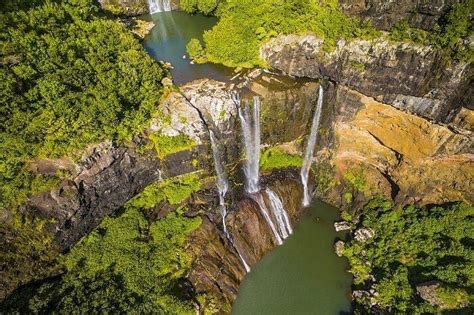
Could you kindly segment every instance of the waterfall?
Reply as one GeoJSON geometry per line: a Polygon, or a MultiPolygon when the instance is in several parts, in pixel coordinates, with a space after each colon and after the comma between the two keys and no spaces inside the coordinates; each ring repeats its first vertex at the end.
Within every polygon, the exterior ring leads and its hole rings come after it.
{"type": "Polygon", "coordinates": [[[225,235],[232,245],[236,251],[247,273],[251,269],[238,249],[235,245],[230,235],[227,230],[225,219],[227,215],[227,209],[225,203],[225,197],[228,191],[228,183],[222,162],[220,158],[219,148],[214,132],[211,130],[209,130],[215,170],[217,177],[217,185],[219,196],[219,205],[221,213],[222,219],[223,228],[225,235]]]}
{"type": "Polygon", "coordinates": [[[225,197],[227,193],[228,189],[228,184],[219,153],[218,145],[213,131],[209,130],[213,155],[215,169],[217,177],[217,185],[219,196],[219,204],[221,212],[222,218],[223,228],[226,235],[228,235],[225,219],[226,215],[227,215],[227,211],[225,203],[225,197]]]}
{"type": "Polygon", "coordinates": [[[149,11],[150,13],[151,14],[159,12],[171,11],[171,0],[148,0],[149,11]]]}
{"type": "Polygon", "coordinates": [[[271,218],[269,212],[262,195],[261,193],[256,193],[251,195],[252,199],[256,201],[264,218],[269,226],[275,238],[278,245],[280,245],[284,242],[282,238],[278,232],[276,227],[271,218]]]}
{"type": "Polygon", "coordinates": [[[259,191],[259,170],[260,148],[260,98],[256,95],[253,100],[253,106],[252,110],[247,106],[243,109],[238,96],[234,95],[234,100],[238,106],[238,111],[243,133],[243,139],[246,155],[246,162],[244,168],[245,177],[246,181],[245,186],[245,190],[249,193],[255,193],[259,191]]]}
{"type": "Polygon", "coordinates": [[[288,215],[283,205],[281,200],[278,195],[269,188],[267,187],[265,191],[269,199],[271,207],[275,216],[281,237],[285,239],[293,232],[288,215]]]}
{"type": "Polygon", "coordinates": [[[311,196],[308,190],[308,177],[312,162],[313,159],[314,149],[317,139],[323,102],[324,92],[322,85],[320,85],[319,89],[319,93],[316,110],[313,118],[312,123],[310,135],[308,139],[307,146],[305,152],[303,165],[300,173],[303,186],[304,189],[303,206],[309,206],[311,200],[311,196]]]}

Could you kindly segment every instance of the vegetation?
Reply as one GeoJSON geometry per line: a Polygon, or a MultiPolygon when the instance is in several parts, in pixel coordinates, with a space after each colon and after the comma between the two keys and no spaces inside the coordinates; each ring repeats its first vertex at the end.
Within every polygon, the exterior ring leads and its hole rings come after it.
{"type": "Polygon", "coordinates": [[[296,0],[227,0],[220,5],[217,14],[220,19],[218,24],[210,31],[204,33],[205,54],[209,61],[236,67],[250,67],[263,64],[259,57],[259,48],[262,43],[272,37],[281,34],[312,32],[324,39],[327,48],[333,47],[339,38],[352,38],[356,36],[373,36],[378,33],[371,26],[361,23],[356,19],[349,18],[337,8],[337,0],[314,1],[296,0]]]}
{"type": "Polygon", "coordinates": [[[36,7],[26,1],[9,1],[7,7],[13,11],[0,13],[0,26],[3,30],[0,37],[0,208],[10,208],[22,202],[30,191],[34,191],[37,182],[29,171],[28,163],[33,160],[46,157],[52,158],[71,155],[78,152],[87,145],[109,139],[119,142],[127,141],[136,133],[141,130],[156,109],[161,87],[160,81],[167,73],[144,50],[138,41],[121,24],[102,15],[96,2],[91,0],[72,0],[68,1],[47,1],[36,7]]]}
{"type": "Polygon", "coordinates": [[[219,8],[217,7],[225,1],[222,0],[180,0],[180,6],[185,12],[189,13],[193,13],[200,12],[206,15],[208,15],[213,13],[219,8]]]}
{"type": "Polygon", "coordinates": [[[185,245],[188,235],[200,225],[201,218],[188,218],[183,215],[184,209],[179,208],[162,219],[151,223],[146,218],[147,209],[164,200],[169,200],[171,204],[177,204],[186,199],[192,192],[200,188],[196,174],[192,174],[151,185],[142,193],[133,199],[125,206],[122,214],[104,219],[100,226],[73,248],[71,252],[60,259],[66,270],[65,276],[44,284],[22,296],[8,301],[5,308],[23,312],[88,314],[89,313],[127,313],[194,314],[190,298],[185,293],[183,278],[191,263],[191,257],[185,252],[185,245]]]}
{"type": "Polygon", "coordinates": [[[430,33],[420,29],[412,28],[405,19],[395,25],[390,34],[390,39],[398,41],[404,41],[408,40],[417,43],[428,45],[432,45],[443,51],[448,55],[467,62],[474,62],[474,49],[471,45],[463,43],[463,39],[474,36],[474,26],[471,20],[471,16],[474,11],[474,0],[465,0],[454,4],[445,18],[434,32],[430,33]]]}
{"type": "Polygon", "coordinates": [[[183,134],[176,136],[167,136],[157,133],[149,135],[149,139],[151,140],[150,147],[154,149],[160,159],[164,159],[167,155],[186,150],[190,149],[195,146],[195,142],[187,136],[183,134]]]}
{"type": "Polygon", "coordinates": [[[206,60],[204,50],[201,43],[198,39],[194,38],[189,41],[186,47],[187,52],[191,58],[195,61],[200,62],[205,62],[206,60]]]}
{"type": "Polygon", "coordinates": [[[472,246],[474,235],[473,223],[474,207],[463,203],[454,204],[443,207],[439,206],[419,208],[412,206],[394,208],[390,202],[375,200],[364,209],[360,227],[372,229],[375,233],[375,237],[363,243],[353,239],[345,245],[344,254],[349,260],[355,283],[357,289],[374,289],[377,293],[369,299],[360,298],[356,300],[359,313],[366,313],[373,309],[372,302],[376,302],[382,313],[389,312],[414,314],[439,312],[440,309],[458,310],[466,306],[472,299],[474,252],[472,246]],[[436,308],[419,297],[416,291],[416,286],[433,280],[440,285],[436,292],[439,304],[436,308]]]}
{"type": "Polygon", "coordinates": [[[269,148],[262,153],[260,160],[260,167],[262,171],[269,171],[274,169],[278,169],[292,167],[301,167],[303,163],[301,156],[295,155],[291,155],[284,152],[277,148],[269,148]]]}

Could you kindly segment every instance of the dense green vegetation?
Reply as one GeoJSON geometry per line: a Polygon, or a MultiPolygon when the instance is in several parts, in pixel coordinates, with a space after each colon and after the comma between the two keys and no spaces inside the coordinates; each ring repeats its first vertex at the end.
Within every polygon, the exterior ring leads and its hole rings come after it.
{"type": "MultiPolygon", "coordinates": [[[[311,1],[303,0],[229,0],[220,2],[213,0],[187,0],[183,6],[187,12],[201,11],[207,14],[214,12],[220,19],[218,24],[211,30],[204,34],[204,44],[198,44],[196,38],[188,50],[191,57],[197,56],[196,61],[220,63],[234,67],[251,67],[264,65],[259,57],[259,48],[263,42],[279,34],[283,34],[313,32],[324,40],[325,49],[331,49],[338,39],[371,38],[383,35],[370,25],[355,18],[350,18],[338,10],[338,0],[311,1]]],[[[394,27],[389,35],[390,39],[398,41],[408,40],[419,43],[433,45],[447,54],[463,60],[472,61],[474,56],[472,47],[463,44],[461,40],[472,36],[474,27],[470,20],[470,16],[474,10],[474,0],[465,0],[454,4],[448,15],[440,23],[437,29],[431,33],[410,27],[407,21],[402,21],[394,27]]]]}
{"type": "Polygon", "coordinates": [[[189,149],[190,149],[196,145],[195,141],[194,141],[187,136],[183,134],[176,136],[167,136],[157,133],[149,135],[150,142],[148,148],[154,149],[158,157],[162,159],[168,155],[174,153],[189,149]]]}
{"type": "Polygon", "coordinates": [[[96,2],[91,0],[71,0],[67,1],[47,1],[40,5],[32,7],[30,2],[10,1],[6,8],[14,11],[0,13],[0,20],[0,110],[0,207],[9,208],[22,202],[30,191],[35,189],[34,175],[29,172],[28,162],[45,157],[58,157],[77,153],[88,144],[108,139],[121,142],[131,139],[132,135],[141,130],[154,112],[160,96],[160,81],[167,74],[144,50],[138,41],[121,24],[102,15],[96,2]],[[18,10],[26,4],[29,10],[18,10]]]}
{"type": "Polygon", "coordinates": [[[394,208],[390,202],[374,200],[363,211],[360,226],[375,231],[375,237],[363,243],[354,239],[347,243],[343,254],[349,259],[351,271],[354,276],[354,282],[357,289],[373,289],[378,293],[371,297],[356,299],[359,314],[363,314],[372,309],[371,302],[376,302],[382,313],[388,312],[408,314],[431,313],[438,312],[440,308],[454,310],[459,309],[473,301],[474,269],[474,251],[472,246],[474,237],[474,207],[461,203],[443,207],[439,206],[419,208],[412,206],[394,208]],[[438,307],[431,306],[417,295],[416,286],[433,280],[440,285],[435,294],[439,301],[438,307]]]}
{"type": "Polygon", "coordinates": [[[270,148],[266,150],[261,154],[260,163],[260,169],[263,171],[269,171],[274,169],[278,169],[292,167],[301,167],[303,163],[302,157],[297,155],[292,155],[284,152],[277,148],[270,148]]]}
{"type": "Polygon", "coordinates": [[[180,0],[180,6],[185,12],[190,13],[194,13],[199,12],[208,15],[213,13],[217,10],[220,5],[224,3],[224,1],[222,0],[180,0]]]}
{"type": "Polygon", "coordinates": [[[185,209],[180,207],[154,223],[147,220],[152,207],[162,201],[166,201],[173,205],[177,205],[188,198],[192,192],[200,189],[198,174],[191,174],[153,184],[125,205],[121,214],[104,219],[100,226],[73,248],[72,252],[59,259],[66,271],[64,276],[44,284],[8,301],[5,307],[26,312],[83,314],[98,313],[131,313],[190,314],[194,313],[190,298],[185,292],[183,276],[190,266],[191,259],[184,249],[188,235],[200,225],[200,218],[186,218],[183,214],[185,209]]]}
{"type": "Polygon", "coordinates": [[[314,1],[298,0],[227,0],[220,5],[217,14],[220,19],[218,24],[210,31],[204,33],[204,45],[207,59],[211,62],[224,64],[230,66],[250,67],[263,64],[258,55],[261,43],[278,34],[313,32],[325,40],[326,49],[332,47],[339,38],[353,38],[357,36],[372,36],[377,33],[372,27],[362,24],[356,19],[349,18],[337,8],[337,0],[314,1]]]}

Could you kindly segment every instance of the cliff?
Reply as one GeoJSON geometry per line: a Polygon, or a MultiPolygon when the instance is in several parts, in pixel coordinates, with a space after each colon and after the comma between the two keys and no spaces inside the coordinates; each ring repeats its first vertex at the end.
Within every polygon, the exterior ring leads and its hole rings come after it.
{"type": "Polygon", "coordinates": [[[434,0],[430,1],[410,0],[384,1],[376,0],[339,0],[339,6],[343,12],[351,16],[358,16],[362,18],[370,19],[376,27],[385,30],[390,30],[398,21],[406,20],[414,27],[421,28],[427,30],[431,30],[437,25],[439,20],[448,12],[452,5],[460,2],[455,0],[434,0]]]}
{"type": "Polygon", "coordinates": [[[432,47],[406,43],[392,42],[382,39],[370,40],[356,40],[349,42],[341,40],[333,51],[328,52],[323,49],[323,41],[314,35],[281,35],[265,43],[261,49],[261,57],[267,62],[270,67],[292,76],[320,79],[328,79],[334,82],[358,91],[379,101],[430,119],[441,122],[451,122],[463,106],[472,109],[474,93],[470,87],[472,83],[473,68],[472,64],[453,61],[447,64],[438,52],[432,47]]]}

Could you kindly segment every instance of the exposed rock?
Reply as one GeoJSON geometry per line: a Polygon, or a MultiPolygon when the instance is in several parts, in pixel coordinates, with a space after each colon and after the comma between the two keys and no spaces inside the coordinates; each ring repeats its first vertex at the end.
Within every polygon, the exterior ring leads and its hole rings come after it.
{"type": "Polygon", "coordinates": [[[446,122],[450,121],[459,110],[462,105],[470,107],[474,92],[469,88],[473,65],[453,62],[446,66],[441,57],[433,47],[404,43],[389,42],[383,39],[369,40],[356,40],[349,42],[340,40],[334,50],[330,52],[323,51],[323,41],[314,35],[308,35],[281,35],[265,43],[261,49],[261,57],[273,68],[294,76],[319,79],[324,78],[329,78],[333,81],[347,86],[380,101],[434,120],[446,122]]]}
{"type": "Polygon", "coordinates": [[[428,30],[433,30],[439,21],[449,10],[453,4],[459,2],[455,0],[432,0],[428,1],[412,0],[398,0],[394,1],[374,0],[339,0],[339,6],[346,14],[358,16],[362,18],[369,18],[377,28],[388,30],[392,28],[396,23],[402,20],[407,20],[411,26],[428,30]]]}
{"type": "Polygon", "coordinates": [[[334,244],[334,246],[335,252],[338,257],[342,257],[343,255],[345,244],[343,241],[339,240],[334,244]]]}
{"type": "Polygon", "coordinates": [[[350,222],[344,221],[339,221],[341,222],[336,222],[334,223],[334,227],[336,231],[337,232],[342,231],[346,231],[352,229],[352,224],[350,222]]]}
{"type": "Polygon", "coordinates": [[[444,303],[440,300],[437,293],[437,289],[440,287],[440,283],[436,281],[429,281],[431,282],[426,282],[418,285],[416,286],[416,290],[418,294],[423,300],[427,301],[430,305],[435,306],[440,306],[444,303]]]}
{"type": "Polygon", "coordinates": [[[375,232],[371,229],[367,228],[361,228],[357,230],[356,230],[354,234],[355,239],[360,242],[364,243],[375,236],[375,232]]]}
{"type": "Polygon", "coordinates": [[[332,149],[331,164],[335,166],[336,177],[343,179],[350,172],[360,172],[360,180],[365,183],[360,192],[365,200],[380,195],[395,199],[401,203],[433,204],[446,202],[448,200],[462,200],[472,203],[474,199],[474,183],[469,176],[474,172],[474,158],[473,153],[474,141],[470,130],[451,129],[446,126],[430,122],[422,118],[406,113],[344,88],[339,88],[335,107],[341,109],[353,104],[357,114],[349,115],[336,113],[333,123],[335,143],[332,149]]]}

